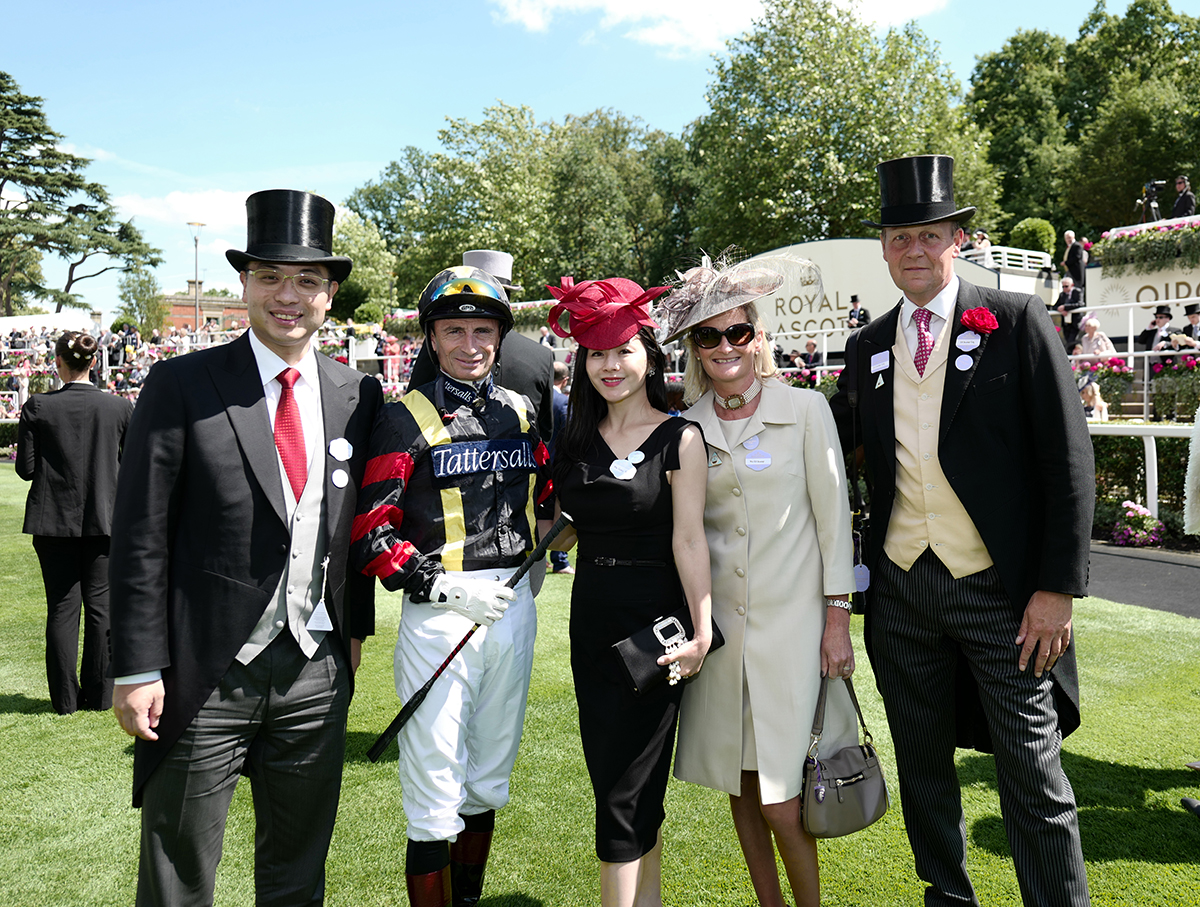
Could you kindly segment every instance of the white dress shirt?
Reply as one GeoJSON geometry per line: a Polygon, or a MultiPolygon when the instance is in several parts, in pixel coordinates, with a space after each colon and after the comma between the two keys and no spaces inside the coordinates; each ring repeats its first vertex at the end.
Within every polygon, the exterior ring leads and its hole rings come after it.
{"type": "MultiPolygon", "coordinates": [[[[954,313],[960,282],[958,275],[953,275],[949,283],[925,307],[931,314],[929,329],[936,347],[942,330],[954,313]]],[[[912,317],[918,306],[905,296],[900,315],[900,325],[910,351],[914,357],[918,346],[917,324],[912,317]]]]}

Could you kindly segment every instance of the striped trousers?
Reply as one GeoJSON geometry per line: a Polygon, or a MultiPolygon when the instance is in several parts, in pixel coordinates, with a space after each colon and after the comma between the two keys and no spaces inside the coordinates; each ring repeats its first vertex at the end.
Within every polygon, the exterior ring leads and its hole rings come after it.
{"type": "Polygon", "coordinates": [[[1060,764],[1061,739],[1049,671],[1036,679],[1031,662],[1024,673],[1018,670],[1019,647],[1014,644],[1020,626],[995,567],[956,580],[930,549],[906,573],[883,555],[874,578],[871,621],[873,666],[884,702],[895,749],[904,819],[918,874],[927,884],[926,905],[979,905],[966,869],[966,830],[955,763],[955,673],[959,657],[966,660],[975,678],[993,742],[1001,810],[1024,904],[1085,906],[1090,903],[1073,792],[1060,764]]]}

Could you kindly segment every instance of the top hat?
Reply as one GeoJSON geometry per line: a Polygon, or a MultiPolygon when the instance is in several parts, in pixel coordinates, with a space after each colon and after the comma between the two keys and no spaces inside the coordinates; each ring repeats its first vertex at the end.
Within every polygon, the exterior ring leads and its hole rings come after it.
{"type": "Polygon", "coordinates": [[[920,155],[883,162],[877,166],[881,196],[881,222],[863,221],[866,225],[877,228],[923,225],[948,220],[964,223],[976,213],[976,207],[955,208],[953,174],[954,159],[947,155],[920,155]]]}
{"type": "Polygon", "coordinates": [[[463,252],[462,259],[462,264],[467,267],[476,268],[494,276],[507,292],[522,291],[523,287],[512,284],[513,256],[509,253],[493,250],[471,250],[463,252]]]}
{"type": "Polygon", "coordinates": [[[1187,315],[1200,314],[1200,304],[1192,303],[1184,306],[1184,314],[1187,315]]]}
{"type": "Polygon", "coordinates": [[[857,294],[853,294],[850,298],[850,304],[852,305],[860,300],[857,294]]]}
{"type": "Polygon", "coordinates": [[[315,194],[294,190],[276,189],[257,192],[247,197],[247,243],[245,251],[231,249],[226,251],[227,260],[240,272],[252,262],[299,264],[323,264],[329,269],[331,279],[340,283],[348,277],[353,266],[349,257],[332,255],[332,237],[335,209],[331,202],[315,194]]]}
{"type": "Polygon", "coordinates": [[[1169,318],[1172,314],[1171,309],[1169,305],[1160,305],[1156,307],[1154,314],[1156,316],[1163,315],[1169,318]]]}

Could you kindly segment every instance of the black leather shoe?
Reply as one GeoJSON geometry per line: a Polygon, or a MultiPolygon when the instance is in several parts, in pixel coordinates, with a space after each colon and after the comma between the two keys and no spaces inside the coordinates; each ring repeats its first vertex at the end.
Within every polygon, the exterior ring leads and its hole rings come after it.
{"type": "Polygon", "coordinates": [[[1194,798],[1186,797],[1181,799],[1181,805],[1187,810],[1200,817],[1200,801],[1194,798]]]}

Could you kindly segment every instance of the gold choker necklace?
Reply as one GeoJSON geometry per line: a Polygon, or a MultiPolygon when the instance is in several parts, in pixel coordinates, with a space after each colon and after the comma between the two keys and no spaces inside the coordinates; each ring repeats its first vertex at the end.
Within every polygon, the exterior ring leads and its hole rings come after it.
{"type": "Polygon", "coordinates": [[[719,406],[727,410],[734,410],[739,409],[747,405],[756,398],[762,388],[761,383],[756,380],[746,392],[732,395],[724,397],[714,391],[714,396],[715,400],[719,406]]]}

